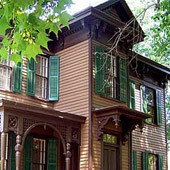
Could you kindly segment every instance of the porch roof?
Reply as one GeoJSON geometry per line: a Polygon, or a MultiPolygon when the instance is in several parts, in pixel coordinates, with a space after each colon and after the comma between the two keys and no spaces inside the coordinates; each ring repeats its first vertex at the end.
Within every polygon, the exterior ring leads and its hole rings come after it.
{"type": "Polygon", "coordinates": [[[130,132],[136,128],[136,126],[137,124],[142,131],[144,124],[144,120],[148,118],[152,118],[152,115],[151,115],[134,110],[131,109],[126,106],[119,105],[115,105],[115,106],[107,107],[98,109],[93,111],[94,114],[95,112],[98,123],[98,137],[99,139],[102,135],[103,134],[103,130],[107,124],[111,119],[114,122],[116,129],[120,124],[122,128],[122,141],[125,142],[129,133],[130,132]]]}
{"type": "Polygon", "coordinates": [[[0,108],[4,108],[4,110],[11,110],[15,111],[14,113],[22,114],[20,113],[26,114],[40,116],[46,117],[50,117],[52,119],[56,119],[65,120],[78,123],[79,124],[83,124],[85,121],[86,117],[69,113],[65,112],[61,112],[57,110],[52,108],[48,108],[41,106],[37,107],[39,106],[30,105],[19,102],[3,99],[1,99],[0,102],[0,108]]]}

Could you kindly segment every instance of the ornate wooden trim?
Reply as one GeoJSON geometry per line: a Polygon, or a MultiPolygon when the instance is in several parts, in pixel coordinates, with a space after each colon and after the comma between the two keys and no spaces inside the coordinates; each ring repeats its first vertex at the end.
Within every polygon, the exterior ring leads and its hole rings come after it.
{"type": "MultiPolygon", "coordinates": [[[[113,107],[105,108],[98,110],[92,112],[96,114],[96,116],[98,125],[97,134],[98,139],[102,139],[101,138],[103,134],[103,131],[106,126],[110,120],[113,120],[113,131],[115,127],[116,128],[118,128],[120,125],[122,129],[122,132],[120,132],[122,137],[122,141],[123,143],[127,141],[129,133],[136,128],[137,124],[141,131],[144,125],[144,120],[147,118],[151,117],[150,115],[136,111],[124,106],[115,106],[113,107]]],[[[117,132],[116,130],[115,128],[115,132],[117,132]]]]}

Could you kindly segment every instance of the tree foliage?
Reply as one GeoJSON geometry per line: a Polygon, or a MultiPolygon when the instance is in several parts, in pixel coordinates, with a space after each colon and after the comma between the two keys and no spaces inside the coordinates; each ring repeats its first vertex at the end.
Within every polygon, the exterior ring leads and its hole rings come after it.
{"type": "Polygon", "coordinates": [[[72,17],[66,12],[66,8],[73,2],[70,0],[25,0],[27,1],[21,0],[0,0],[0,33],[3,39],[1,45],[0,52],[1,60],[6,59],[10,51],[10,59],[17,63],[22,60],[22,56],[26,56],[28,59],[35,58],[37,54],[42,54],[42,47],[47,49],[47,43],[49,40],[49,33],[53,31],[57,35],[60,30],[61,25],[68,27],[68,22],[72,17]]]}
{"type": "MultiPolygon", "coordinates": [[[[168,0],[163,0],[158,4],[154,2],[150,2],[154,5],[150,5],[151,7],[152,8],[148,8],[146,13],[144,17],[140,18],[137,18],[139,22],[142,26],[144,29],[146,36],[144,42],[140,42],[142,43],[136,45],[134,49],[139,53],[153,60],[169,67],[170,65],[170,43],[169,45],[170,39],[170,1],[168,0]]],[[[142,2],[144,3],[145,1],[145,6],[143,6],[133,10],[133,11],[136,17],[143,9],[147,8],[147,4],[150,1],[146,0],[142,2]]]]}

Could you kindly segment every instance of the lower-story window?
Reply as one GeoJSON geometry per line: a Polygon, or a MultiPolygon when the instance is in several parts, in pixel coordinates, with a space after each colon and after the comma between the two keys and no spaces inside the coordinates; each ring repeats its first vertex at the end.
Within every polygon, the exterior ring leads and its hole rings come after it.
{"type": "Polygon", "coordinates": [[[143,152],[142,155],[142,169],[145,170],[163,170],[163,156],[160,154],[153,154],[146,151],[147,152],[143,152]]]}
{"type": "Polygon", "coordinates": [[[53,138],[42,139],[40,138],[34,138],[31,136],[27,136],[24,146],[24,170],[47,170],[45,169],[52,170],[57,170],[58,168],[58,143],[57,139],[53,138]]]}
{"type": "Polygon", "coordinates": [[[44,139],[33,138],[33,169],[38,170],[43,170],[45,169],[46,159],[45,160],[46,156],[46,140],[44,139]]]}

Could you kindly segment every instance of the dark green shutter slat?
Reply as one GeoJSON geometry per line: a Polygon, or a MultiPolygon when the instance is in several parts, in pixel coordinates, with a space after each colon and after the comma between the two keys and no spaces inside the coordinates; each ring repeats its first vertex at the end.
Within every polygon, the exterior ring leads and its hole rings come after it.
{"type": "Polygon", "coordinates": [[[104,52],[104,48],[97,46],[95,48],[95,91],[98,95],[99,94],[105,95],[105,65],[107,65],[103,62],[105,62],[104,52]]]}
{"type": "Polygon", "coordinates": [[[16,135],[14,133],[10,133],[9,137],[9,141],[10,153],[10,158],[9,162],[10,160],[9,169],[11,170],[15,170],[16,169],[15,158],[15,151],[16,139],[16,135]]]}
{"type": "Polygon", "coordinates": [[[60,58],[57,56],[52,56],[50,57],[49,66],[49,100],[52,101],[58,101],[59,99],[59,68],[60,58]]]}
{"type": "Polygon", "coordinates": [[[119,60],[119,73],[120,87],[120,99],[122,102],[126,102],[127,100],[127,73],[126,60],[124,58],[120,57],[119,60]]]}
{"type": "Polygon", "coordinates": [[[134,81],[130,80],[130,107],[131,109],[135,109],[135,85],[134,81]]]}
{"type": "Polygon", "coordinates": [[[13,87],[13,91],[17,93],[23,92],[22,91],[22,65],[23,64],[19,63],[18,64],[14,66],[14,76],[13,87]]]}
{"type": "Polygon", "coordinates": [[[161,97],[161,90],[158,90],[157,88],[156,93],[156,97],[157,111],[157,125],[160,125],[158,126],[162,125],[162,110],[161,97]]]}
{"type": "Polygon", "coordinates": [[[163,170],[163,156],[159,154],[158,157],[158,162],[159,170],[163,170]]]}
{"type": "Polygon", "coordinates": [[[148,162],[149,164],[148,156],[148,152],[142,152],[142,170],[148,170],[148,162]]]}
{"type": "Polygon", "coordinates": [[[137,151],[133,150],[132,153],[132,170],[137,170],[137,151]]]}
{"type": "Polygon", "coordinates": [[[35,86],[36,72],[36,64],[34,60],[34,59],[31,58],[28,62],[27,71],[27,84],[26,91],[27,95],[31,96],[35,96],[35,86]]]}
{"type": "Polygon", "coordinates": [[[47,165],[48,169],[46,170],[55,170],[59,169],[56,167],[58,167],[57,163],[58,155],[57,157],[58,149],[57,151],[58,145],[58,143],[56,139],[54,138],[49,138],[47,142],[48,142],[47,161],[47,165]]]}
{"type": "Polygon", "coordinates": [[[32,142],[33,144],[32,138],[33,140],[32,135],[31,137],[30,135],[26,137],[24,145],[24,170],[32,170],[32,155],[33,149],[32,142]]]}

